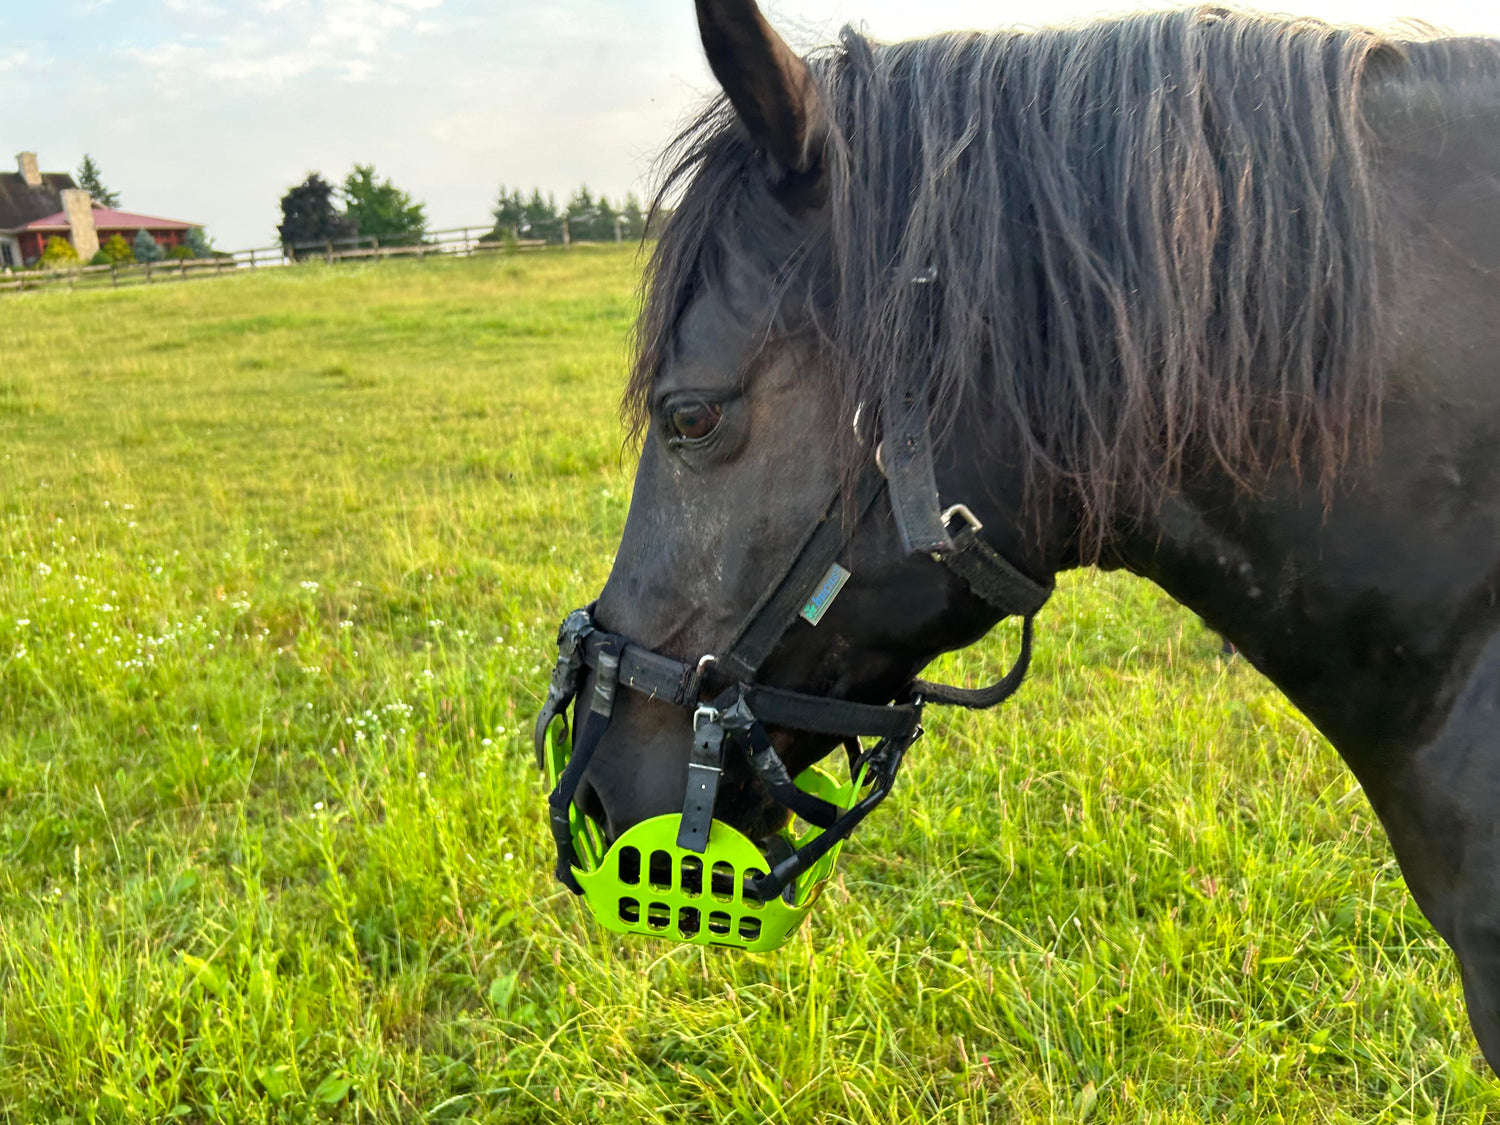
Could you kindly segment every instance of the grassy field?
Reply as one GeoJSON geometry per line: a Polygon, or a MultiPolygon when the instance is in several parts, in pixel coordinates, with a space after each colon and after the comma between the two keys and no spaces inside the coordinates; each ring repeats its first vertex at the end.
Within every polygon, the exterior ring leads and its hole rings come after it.
{"type": "MultiPolygon", "coordinates": [[[[612,247],[522,258],[287,270],[171,288],[0,298],[0,921],[0,1121],[599,1121],[603,1122],[1484,1121],[1500,1117],[1500,1086],[1477,1059],[1452,959],[1411,904],[1365,799],[1332,751],[1273,689],[1155,589],[1124,577],[1072,576],[1043,615],[1034,677],[1000,716],[936,715],[893,797],[856,836],[829,891],[793,944],[775,955],[747,955],[607,938],[556,884],[526,733],[543,687],[556,618],[597,591],[624,519],[633,459],[614,415],[639,263],[612,247]]],[[[1012,638],[999,636],[942,668],[972,679],[1002,667],[1012,638]]]]}

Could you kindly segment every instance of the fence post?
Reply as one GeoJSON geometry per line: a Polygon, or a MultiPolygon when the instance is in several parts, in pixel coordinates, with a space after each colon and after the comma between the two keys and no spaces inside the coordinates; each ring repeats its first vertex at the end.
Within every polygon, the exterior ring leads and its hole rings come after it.
{"type": "Polygon", "coordinates": [[[111,282],[112,288],[118,288],[118,263],[112,261],[110,265],[111,277],[111,282]]]}
{"type": "Polygon", "coordinates": [[[561,218],[561,223],[562,243],[565,248],[570,247],[571,243],[570,234],[570,230],[568,217],[565,213],[561,218]]]}
{"type": "Polygon", "coordinates": [[[622,227],[623,221],[622,216],[616,215],[614,219],[614,234],[615,240],[618,244],[623,241],[622,227]]]}
{"type": "Polygon", "coordinates": [[[143,264],[145,265],[146,279],[148,284],[154,283],[153,276],[152,262],[148,260],[143,264]]]}
{"type": "Polygon", "coordinates": [[[326,242],[325,258],[326,264],[331,265],[333,260],[333,244],[331,239],[327,239],[326,242]]]}

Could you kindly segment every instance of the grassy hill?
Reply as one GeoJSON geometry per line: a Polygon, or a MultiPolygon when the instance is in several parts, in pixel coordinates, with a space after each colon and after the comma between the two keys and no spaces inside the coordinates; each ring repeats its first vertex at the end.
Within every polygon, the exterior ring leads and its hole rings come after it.
{"type": "MultiPolygon", "coordinates": [[[[1500,1087],[1477,1060],[1452,960],[1410,903],[1373,814],[1335,754],[1267,684],[1155,589],[1124,576],[1072,575],[1043,615],[1033,680],[1000,716],[937,715],[891,799],[855,837],[825,898],[790,947],[763,957],[606,938],[550,878],[551,856],[527,734],[547,673],[556,620],[601,585],[626,512],[633,458],[615,416],[639,263],[630,249],[577,249],[520,258],[291,269],[175,287],[3,298],[0,305],[0,831],[0,1121],[812,1121],[1492,1121],[1500,1087]]],[[[1000,634],[940,670],[973,681],[1004,667],[1014,637],[1000,634]]]]}

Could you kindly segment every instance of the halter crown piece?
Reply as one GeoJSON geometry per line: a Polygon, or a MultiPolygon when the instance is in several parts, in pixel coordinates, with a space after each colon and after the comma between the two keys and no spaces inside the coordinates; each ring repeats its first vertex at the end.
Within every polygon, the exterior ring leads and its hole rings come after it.
{"type": "MultiPolygon", "coordinates": [[[[932,703],[984,709],[998,705],[1020,688],[1031,657],[1034,616],[1053,591],[1015,568],[981,539],[982,525],[964,504],[942,505],[936,484],[925,393],[908,394],[873,459],[853,484],[851,530],[880,494],[887,491],[904,549],[928,555],[963,579],[974,594],[1004,615],[1024,616],[1020,654],[1006,677],[984,689],[964,689],[915,679],[890,705],[874,705],[783,690],[755,682],[761,664],[799,616],[815,626],[850,574],[838,561],[846,546],[843,493],[837,491],[781,574],[747,616],[727,650],[687,664],[597,628],[591,606],[568,614],[558,634],[558,658],[534,734],[535,757],[551,788],[548,812],[557,855],[556,878],[578,895],[607,930],[758,951],[781,947],[804,919],[832,872],[841,844],[891,791],[906,751],[920,738],[923,706],[932,703]],[[681,707],[692,714],[693,736],[682,812],[643,820],[612,841],[572,800],[609,723],[620,687],[681,707]],[[713,815],[726,755],[737,753],[756,779],[794,817],[766,853],[745,835],[713,815]],[[767,724],[836,737],[848,750],[848,779],[840,782],[818,765],[792,779],[769,739],[767,724]],[[566,711],[576,701],[577,732],[570,740],[566,711]],[[708,699],[706,685],[730,684],[708,699]],[[580,698],[591,670],[592,689],[580,698]]],[[[912,279],[918,293],[931,295],[937,275],[930,267],[912,279]]]]}

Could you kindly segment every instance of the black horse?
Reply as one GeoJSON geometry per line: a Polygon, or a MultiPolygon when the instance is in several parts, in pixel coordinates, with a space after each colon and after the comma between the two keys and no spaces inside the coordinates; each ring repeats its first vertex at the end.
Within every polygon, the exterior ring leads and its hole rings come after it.
{"type": "MultiPolygon", "coordinates": [[[[697,0],[704,47],[727,97],[677,140],[668,185],[678,203],[654,254],[628,405],[644,441],[628,524],[595,621],[688,667],[724,650],[835,496],[843,496],[842,562],[853,576],[817,626],[793,621],[758,666],[761,683],[868,705],[900,700],[927,661],[985,635],[1006,609],[914,545],[896,479],[904,473],[971,511],[984,543],[1043,590],[1059,570],[1091,564],[1143,574],[1200,615],[1289,696],[1343,754],[1385,825],[1413,895],[1461,960],[1471,1020],[1490,1064],[1500,1066],[1500,42],[1477,39],[1397,40],[1362,30],[1201,8],[1028,33],[950,35],[886,46],[846,31],[839,46],[799,59],[748,0],[697,0]],[[874,463],[892,479],[889,492],[854,502],[874,463]]],[[[681,809],[692,738],[682,709],[624,692],[575,796],[612,837],[645,818],[681,809]]],[[[715,814],[762,840],[788,815],[750,772],[729,762],[715,814]]],[[[792,773],[832,750],[835,739],[782,724],[773,741],[792,773]]]]}

